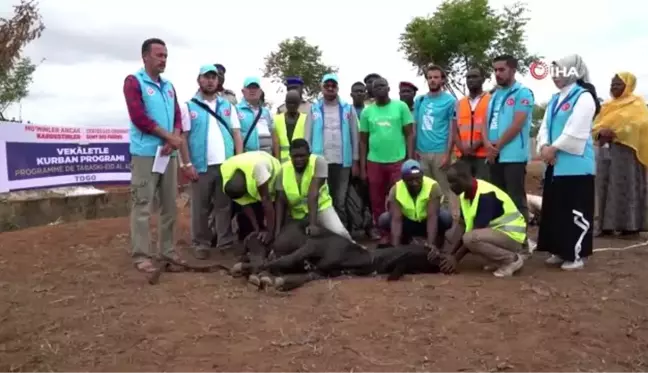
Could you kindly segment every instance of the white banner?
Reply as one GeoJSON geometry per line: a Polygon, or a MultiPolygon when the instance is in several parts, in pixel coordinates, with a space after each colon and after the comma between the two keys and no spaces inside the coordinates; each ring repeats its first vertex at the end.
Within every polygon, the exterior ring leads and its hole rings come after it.
{"type": "Polygon", "coordinates": [[[0,192],[72,185],[97,184],[121,184],[130,182],[129,128],[121,127],[97,127],[49,126],[8,122],[0,122],[0,155],[5,160],[0,162],[0,192]]]}

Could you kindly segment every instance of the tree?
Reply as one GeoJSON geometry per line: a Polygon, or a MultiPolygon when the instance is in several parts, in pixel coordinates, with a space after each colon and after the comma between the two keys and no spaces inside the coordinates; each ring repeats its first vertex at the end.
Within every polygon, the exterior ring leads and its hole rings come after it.
{"type": "Polygon", "coordinates": [[[37,1],[31,0],[21,0],[19,4],[14,7],[13,17],[9,19],[0,18],[0,115],[12,104],[19,101],[28,95],[28,88],[32,80],[32,75],[36,68],[29,58],[21,57],[22,49],[30,42],[40,37],[45,28],[38,7],[37,1]]]}
{"type": "Polygon", "coordinates": [[[530,134],[530,136],[534,138],[536,137],[540,127],[547,107],[547,103],[540,104],[536,104],[533,109],[532,116],[532,124],[530,134]]]}
{"type": "Polygon", "coordinates": [[[318,46],[309,44],[304,37],[295,37],[292,39],[286,39],[279,43],[277,50],[272,52],[265,58],[264,77],[271,78],[274,83],[284,83],[286,77],[299,76],[304,82],[304,96],[307,98],[315,98],[321,90],[320,80],[324,74],[339,71],[336,67],[326,65],[321,61],[322,57],[322,53],[318,46]]]}
{"type": "Polygon", "coordinates": [[[455,92],[466,93],[465,85],[461,83],[467,70],[472,67],[479,67],[490,72],[492,59],[498,55],[505,54],[513,55],[520,61],[518,71],[526,74],[529,65],[540,57],[528,53],[525,43],[525,27],[529,19],[526,17],[527,9],[523,3],[516,3],[497,12],[489,6],[488,0],[447,0],[439,6],[436,12],[431,16],[414,18],[406,27],[400,38],[400,51],[404,52],[407,60],[415,66],[420,74],[424,73],[426,67],[432,63],[443,67],[448,76],[448,86],[455,92]]]}

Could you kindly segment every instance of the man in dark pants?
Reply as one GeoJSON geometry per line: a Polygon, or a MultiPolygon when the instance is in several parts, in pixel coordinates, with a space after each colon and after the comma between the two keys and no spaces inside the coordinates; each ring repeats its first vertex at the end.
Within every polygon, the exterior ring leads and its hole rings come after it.
{"type": "MultiPolygon", "coordinates": [[[[432,252],[427,248],[421,245],[409,245],[372,250],[367,249],[336,234],[326,232],[321,235],[310,239],[298,250],[290,254],[266,261],[262,259],[268,249],[255,236],[251,236],[246,242],[246,247],[250,261],[246,263],[239,263],[232,269],[239,272],[250,273],[269,272],[278,277],[274,278],[270,275],[263,275],[257,283],[260,287],[273,286],[278,290],[285,291],[291,290],[301,286],[308,282],[326,277],[332,277],[343,275],[366,276],[376,274],[389,274],[387,280],[398,280],[405,274],[430,273],[439,273],[441,264],[439,252],[432,252]]],[[[447,242],[447,252],[453,252],[455,244],[447,242]]],[[[269,257],[273,258],[273,253],[269,253],[269,257]]]]}
{"type": "Polygon", "coordinates": [[[526,166],[529,156],[529,138],[534,100],[532,91],[515,80],[515,75],[517,68],[518,60],[511,56],[505,55],[494,58],[493,65],[498,85],[490,100],[488,109],[486,134],[483,138],[489,165],[490,181],[509,195],[528,222],[528,212],[525,186],[526,166]]]}

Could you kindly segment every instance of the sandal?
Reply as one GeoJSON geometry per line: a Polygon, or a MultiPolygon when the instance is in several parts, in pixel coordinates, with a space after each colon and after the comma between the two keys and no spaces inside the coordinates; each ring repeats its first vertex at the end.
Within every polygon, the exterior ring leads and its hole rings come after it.
{"type": "Polygon", "coordinates": [[[154,273],[157,269],[157,268],[152,262],[150,259],[145,259],[147,260],[144,260],[134,264],[135,268],[140,272],[149,274],[154,273]]]}

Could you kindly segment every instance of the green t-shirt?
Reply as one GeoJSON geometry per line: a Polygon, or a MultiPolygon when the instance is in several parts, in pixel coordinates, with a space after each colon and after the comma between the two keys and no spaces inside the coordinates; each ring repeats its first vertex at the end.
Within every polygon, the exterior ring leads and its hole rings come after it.
{"type": "Polygon", "coordinates": [[[406,157],[406,142],[403,130],[404,126],[413,124],[413,118],[408,106],[403,101],[397,100],[391,100],[387,105],[383,106],[372,104],[364,109],[361,114],[360,127],[360,132],[368,133],[368,160],[377,163],[391,163],[401,161],[406,157]]]}

